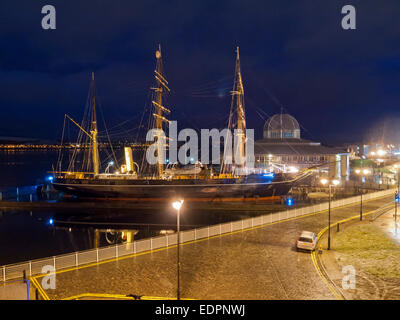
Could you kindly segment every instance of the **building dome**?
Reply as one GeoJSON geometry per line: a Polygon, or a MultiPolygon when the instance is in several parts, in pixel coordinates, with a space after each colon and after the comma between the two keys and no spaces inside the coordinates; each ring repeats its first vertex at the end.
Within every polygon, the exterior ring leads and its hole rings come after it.
{"type": "Polygon", "coordinates": [[[295,118],[288,114],[275,114],[267,120],[264,126],[264,133],[263,135],[265,139],[300,139],[300,128],[299,124],[295,118]]]}

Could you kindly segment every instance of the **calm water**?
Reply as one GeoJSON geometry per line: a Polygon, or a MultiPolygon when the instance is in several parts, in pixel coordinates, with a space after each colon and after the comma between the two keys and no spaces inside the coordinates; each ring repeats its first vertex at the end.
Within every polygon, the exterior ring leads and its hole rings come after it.
{"type": "MultiPolygon", "coordinates": [[[[0,265],[7,264],[81,250],[93,248],[97,245],[102,246],[110,244],[123,242],[123,231],[129,230],[135,234],[135,239],[158,235],[162,229],[172,232],[176,227],[176,213],[167,205],[165,209],[114,209],[102,210],[38,211],[24,211],[6,210],[0,211],[0,265]],[[51,218],[54,222],[52,226],[49,222],[51,218]]],[[[52,166],[56,164],[58,155],[57,151],[22,151],[0,152],[0,190],[14,190],[18,186],[30,186],[43,183],[52,166]]],[[[181,216],[181,223],[182,229],[196,227],[238,219],[244,217],[227,213],[187,209],[181,216]]]]}

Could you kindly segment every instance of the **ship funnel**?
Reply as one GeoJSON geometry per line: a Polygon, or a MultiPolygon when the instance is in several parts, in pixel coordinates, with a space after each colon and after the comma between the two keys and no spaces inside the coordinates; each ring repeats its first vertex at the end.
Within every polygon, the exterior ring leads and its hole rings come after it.
{"type": "Polygon", "coordinates": [[[126,147],[124,148],[125,154],[125,161],[126,169],[128,173],[135,173],[133,161],[132,149],[130,147],[126,147]]]}

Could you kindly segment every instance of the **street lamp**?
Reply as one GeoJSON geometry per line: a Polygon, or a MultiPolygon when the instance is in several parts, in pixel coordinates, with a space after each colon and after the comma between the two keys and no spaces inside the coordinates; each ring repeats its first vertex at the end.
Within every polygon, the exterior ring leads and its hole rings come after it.
{"type": "Polygon", "coordinates": [[[181,201],[176,201],[172,203],[173,208],[177,210],[177,300],[180,300],[180,210],[184,200],[179,200],[181,201]]]}
{"type": "MultiPolygon", "coordinates": [[[[363,207],[363,190],[364,188],[360,186],[360,221],[362,221],[363,207]]],[[[367,169],[362,169],[363,179],[365,175],[369,175],[370,171],[367,169]]],[[[356,169],[355,171],[357,175],[361,174],[361,170],[360,169],[356,169]]]]}
{"type": "Polygon", "coordinates": [[[109,173],[109,169],[111,165],[112,167],[114,164],[114,162],[112,161],[110,161],[107,166],[105,170],[105,173],[109,173]]]}
{"type": "Polygon", "coordinates": [[[398,167],[397,169],[397,165],[394,165],[395,170],[397,177],[397,188],[395,196],[395,222],[397,219],[397,206],[399,191],[399,186],[400,182],[399,175],[399,171],[400,171],[398,167]]]}
{"type": "Polygon", "coordinates": [[[321,179],[320,181],[323,185],[328,184],[329,184],[329,201],[328,220],[328,250],[330,250],[330,233],[331,225],[330,221],[331,211],[331,187],[334,186],[338,185],[340,182],[340,181],[335,179],[330,181],[326,179],[321,179]]]}

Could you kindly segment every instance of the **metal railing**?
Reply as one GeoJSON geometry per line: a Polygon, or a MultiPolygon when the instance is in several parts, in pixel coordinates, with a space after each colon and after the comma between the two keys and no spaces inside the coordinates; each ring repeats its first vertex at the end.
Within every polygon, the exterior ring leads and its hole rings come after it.
{"type": "Polygon", "coordinates": [[[394,203],[393,205],[387,206],[383,206],[375,211],[373,213],[371,216],[370,221],[374,221],[375,220],[382,215],[386,213],[394,208],[394,203]]]}
{"type": "MultiPolygon", "coordinates": [[[[128,243],[120,244],[55,256],[43,259],[33,260],[15,264],[6,265],[0,267],[0,281],[7,281],[14,279],[22,278],[24,270],[27,276],[31,276],[41,274],[44,266],[53,266],[55,270],[59,270],[97,263],[125,256],[167,247],[172,246],[177,244],[177,234],[175,233],[135,241],[128,243]]],[[[180,238],[182,243],[203,239],[276,222],[292,218],[314,213],[328,209],[328,202],[306,207],[296,208],[231,222],[183,231],[180,238]]],[[[354,196],[348,198],[331,201],[331,207],[334,208],[356,203],[360,201],[360,196],[354,196]]],[[[362,195],[364,201],[394,194],[395,189],[391,189],[362,195]]]]}

